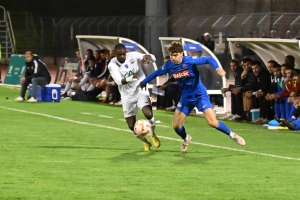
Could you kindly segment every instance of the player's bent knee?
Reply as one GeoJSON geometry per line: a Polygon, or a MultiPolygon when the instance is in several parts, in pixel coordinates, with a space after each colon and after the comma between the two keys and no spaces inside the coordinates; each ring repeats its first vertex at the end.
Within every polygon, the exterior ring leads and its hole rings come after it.
{"type": "Polygon", "coordinates": [[[218,120],[208,120],[208,125],[214,128],[217,128],[218,126],[218,120]]]}
{"type": "Polygon", "coordinates": [[[176,132],[176,130],[180,130],[179,129],[182,125],[178,123],[174,122],[176,123],[173,122],[172,127],[173,125],[173,128],[176,132]]]}

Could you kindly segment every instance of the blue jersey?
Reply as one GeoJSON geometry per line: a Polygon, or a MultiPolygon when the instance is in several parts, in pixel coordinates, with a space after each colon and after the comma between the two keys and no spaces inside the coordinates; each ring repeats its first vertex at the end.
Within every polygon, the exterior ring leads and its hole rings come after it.
{"type": "Polygon", "coordinates": [[[201,57],[183,56],[183,61],[179,64],[175,64],[169,60],[166,64],[150,74],[141,82],[145,85],[157,76],[163,75],[167,73],[171,76],[173,76],[182,90],[182,94],[181,101],[192,102],[200,98],[204,95],[207,95],[206,87],[202,84],[199,72],[197,69],[197,65],[209,64],[216,69],[220,68],[214,58],[210,57],[203,56],[201,57]]]}

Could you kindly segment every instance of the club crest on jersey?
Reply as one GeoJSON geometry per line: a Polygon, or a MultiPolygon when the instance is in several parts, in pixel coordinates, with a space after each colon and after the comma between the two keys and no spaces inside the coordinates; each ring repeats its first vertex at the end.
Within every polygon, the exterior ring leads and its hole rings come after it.
{"type": "Polygon", "coordinates": [[[184,78],[185,77],[190,76],[190,71],[189,70],[185,70],[183,71],[177,72],[173,74],[173,77],[176,79],[184,78]]]}
{"type": "Polygon", "coordinates": [[[125,68],[128,68],[128,66],[129,65],[125,64],[125,68]]]}
{"type": "Polygon", "coordinates": [[[133,59],[131,59],[130,62],[132,64],[136,61],[133,59]]]}
{"type": "Polygon", "coordinates": [[[186,68],[187,66],[188,65],[184,64],[183,63],[182,68],[186,68]]]}

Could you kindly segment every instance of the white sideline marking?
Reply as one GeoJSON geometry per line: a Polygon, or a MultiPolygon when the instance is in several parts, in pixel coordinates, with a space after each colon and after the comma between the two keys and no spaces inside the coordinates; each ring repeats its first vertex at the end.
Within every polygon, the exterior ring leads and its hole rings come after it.
{"type": "Polygon", "coordinates": [[[97,116],[105,118],[110,118],[110,119],[115,117],[110,116],[100,115],[97,116]]]}
{"type": "Polygon", "coordinates": [[[166,128],[172,128],[170,126],[158,125],[157,123],[155,126],[166,128]]]}
{"type": "Polygon", "coordinates": [[[124,119],[117,119],[121,121],[127,121],[124,119]]]}
{"type": "Polygon", "coordinates": [[[82,112],[81,114],[86,115],[92,115],[94,114],[82,112]]]}
{"type": "MultiPolygon", "coordinates": [[[[12,108],[0,106],[0,108],[8,110],[10,110],[27,114],[29,114],[51,118],[74,123],[104,128],[120,131],[127,132],[131,132],[130,130],[124,129],[108,126],[98,124],[94,124],[86,122],[78,121],[65,118],[61,117],[54,116],[46,114],[34,112],[12,108]]],[[[223,146],[214,145],[196,142],[192,142],[190,143],[195,144],[203,146],[215,148],[228,150],[233,151],[241,152],[258,155],[276,158],[289,160],[293,160],[300,161],[300,158],[296,158],[292,157],[282,156],[270,154],[257,152],[239,149],[232,148],[223,146]]],[[[178,141],[182,142],[182,140],[164,136],[159,136],[159,138],[161,138],[174,141],[178,141]]]]}

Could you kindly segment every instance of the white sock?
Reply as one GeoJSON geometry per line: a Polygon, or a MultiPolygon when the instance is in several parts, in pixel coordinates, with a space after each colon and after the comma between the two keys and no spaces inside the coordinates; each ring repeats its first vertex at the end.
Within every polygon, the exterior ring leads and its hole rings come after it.
{"type": "Polygon", "coordinates": [[[232,138],[234,138],[234,134],[236,134],[234,132],[230,131],[229,137],[232,138]]]}
{"type": "Polygon", "coordinates": [[[88,88],[87,91],[91,91],[95,89],[95,87],[92,83],[88,88]]]}
{"type": "Polygon", "coordinates": [[[76,87],[77,83],[73,82],[72,81],[71,88],[72,88],[76,87]]]}
{"type": "Polygon", "coordinates": [[[146,136],[136,135],[134,131],[131,131],[133,135],[144,143],[148,143],[148,140],[144,137],[146,136]]]}
{"type": "Polygon", "coordinates": [[[153,115],[152,119],[148,120],[148,119],[146,120],[150,123],[151,127],[151,130],[149,132],[150,136],[154,136],[152,135],[155,134],[155,125],[156,125],[154,116],[153,115]]]}
{"type": "Polygon", "coordinates": [[[71,86],[71,83],[67,82],[66,86],[65,87],[64,92],[66,93],[70,90],[71,86]]]}
{"type": "Polygon", "coordinates": [[[88,81],[89,77],[89,76],[85,74],[83,78],[81,80],[79,84],[79,86],[82,86],[88,81]]]}

